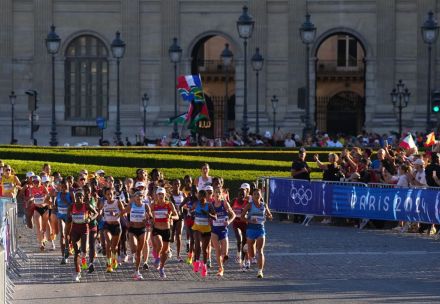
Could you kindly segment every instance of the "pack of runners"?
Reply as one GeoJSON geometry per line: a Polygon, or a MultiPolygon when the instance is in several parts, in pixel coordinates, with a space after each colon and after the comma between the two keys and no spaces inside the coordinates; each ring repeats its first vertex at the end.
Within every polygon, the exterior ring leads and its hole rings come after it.
{"type": "Polygon", "coordinates": [[[59,238],[60,264],[68,264],[68,259],[72,254],[75,268],[74,280],[79,282],[81,278],[81,271],[95,272],[94,260],[99,252],[106,256],[106,272],[115,272],[122,263],[132,263],[134,269],[133,280],[142,280],[141,267],[144,272],[153,266],[159,273],[161,278],[166,278],[165,268],[167,260],[173,257],[170,243],[175,243],[176,260],[191,266],[194,272],[206,277],[211,266],[212,247],[214,249],[218,276],[224,275],[229,249],[228,228],[231,224],[236,238],[236,256],[235,261],[243,271],[250,269],[252,262],[257,264],[257,277],[263,279],[265,234],[265,219],[272,219],[272,215],[263,200],[261,190],[246,183],[242,184],[236,198],[231,198],[220,177],[210,177],[208,164],[204,164],[201,169],[201,175],[195,179],[187,175],[181,180],[166,180],[158,169],[153,169],[148,177],[147,171],[143,169],[136,170],[135,178],[128,177],[123,180],[115,179],[102,170],[91,173],[83,169],[76,177],[53,173],[49,164],[44,164],[42,171],[38,174],[27,172],[25,180],[21,182],[8,164],[1,166],[0,196],[19,197],[24,204],[28,228],[35,228],[37,245],[40,251],[57,250],[55,240],[59,238]],[[186,258],[182,255],[183,240],[182,234],[186,239],[186,258]],[[150,264],[150,251],[152,259],[150,264]]]}

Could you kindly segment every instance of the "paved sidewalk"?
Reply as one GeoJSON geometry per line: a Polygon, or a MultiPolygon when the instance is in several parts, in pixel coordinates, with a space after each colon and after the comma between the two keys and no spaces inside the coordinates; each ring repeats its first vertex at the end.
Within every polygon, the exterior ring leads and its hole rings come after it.
{"type": "MultiPolygon", "coordinates": [[[[172,258],[166,267],[168,279],[161,281],[156,270],[143,271],[145,281],[136,282],[131,279],[133,271],[131,264],[123,265],[113,274],[105,273],[105,259],[98,257],[96,272],[91,275],[84,274],[81,283],[73,283],[73,263],[70,257],[68,265],[59,265],[60,259],[58,250],[40,253],[36,245],[33,231],[20,227],[21,247],[29,256],[29,262],[20,261],[20,277],[15,279],[14,303],[118,303],[209,303],[267,303],[271,302],[328,303],[413,303],[440,302],[440,258],[440,241],[433,237],[415,234],[397,234],[387,230],[360,230],[348,227],[325,226],[316,224],[306,227],[297,224],[274,222],[267,225],[266,267],[264,280],[257,279],[255,267],[247,272],[242,273],[232,259],[226,267],[225,277],[220,279],[215,276],[215,266],[207,278],[201,278],[199,274],[194,274],[189,266],[172,258]]],[[[230,256],[235,257],[235,238],[230,236],[230,256]]]]}

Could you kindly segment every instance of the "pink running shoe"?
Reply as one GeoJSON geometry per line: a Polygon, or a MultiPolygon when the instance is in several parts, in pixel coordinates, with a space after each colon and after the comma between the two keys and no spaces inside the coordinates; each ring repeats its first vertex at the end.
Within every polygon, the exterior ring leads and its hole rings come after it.
{"type": "Polygon", "coordinates": [[[206,277],[208,273],[208,268],[206,264],[202,264],[201,276],[204,277],[206,277]]]}
{"type": "Polygon", "coordinates": [[[193,270],[196,274],[199,270],[201,262],[197,261],[193,261],[193,270]]]}

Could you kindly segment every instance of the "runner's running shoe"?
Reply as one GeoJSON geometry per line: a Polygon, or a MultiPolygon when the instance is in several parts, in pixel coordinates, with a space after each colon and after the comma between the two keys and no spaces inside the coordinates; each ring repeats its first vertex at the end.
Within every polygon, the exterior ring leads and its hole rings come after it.
{"type": "Polygon", "coordinates": [[[202,264],[201,276],[204,277],[206,277],[208,273],[208,268],[206,264],[202,264]]]}
{"type": "Polygon", "coordinates": [[[118,263],[116,258],[113,258],[112,261],[112,267],[115,271],[118,267],[118,263]]]}
{"type": "Polygon", "coordinates": [[[156,258],[154,262],[154,267],[157,269],[159,269],[160,265],[160,258],[156,258]]]}
{"type": "Polygon", "coordinates": [[[88,265],[87,264],[86,259],[84,256],[81,260],[81,269],[84,270],[88,269],[88,265]]]}
{"type": "Polygon", "coordinates": [[[201,265],[200,266],[201,262],[199,261],[193,261],[193,270],[196,274],[199,270],[201,265]]]}
{"type": "Polygon", "coordinates": [[[260,269],[259,271],[258,269],[257,278],[261,278],[260,279],[264,277],[263,274],[262,270],[260,269]]]}
{"type": "Polygon", "coordinates": [[[90,263],[88,269],[88,273],[93,273],[94,271],[94,267],[93,263],[90,263]]]}
{"type": "Polygon", "coordinates": [[[134,276],[133,275],[134,280],[139,281],[139,280],[143,280],[143,276],[142,275],[139,271],[135,271],[134,276]]]}
{"type": "Polygon", "coordinates": [[[107,273],[111,273],[114,272],[114,271],[111,264],[108,264],[106,270],[107,273]]]}
{"type": "Polygon", "coordinates": [[[159,273],[161,278],[165,279],[166,277],[166,276],[165,272],[163,268],[159,268],[159,273]]]}

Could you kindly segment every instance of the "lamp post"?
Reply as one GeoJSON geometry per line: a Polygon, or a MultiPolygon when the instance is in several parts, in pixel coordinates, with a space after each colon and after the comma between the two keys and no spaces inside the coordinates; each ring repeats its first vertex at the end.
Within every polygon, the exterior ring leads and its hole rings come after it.
{"type": "Polygon", "coordinates": [[[396,85],[396,88],[393,89],[390,95],[391,95],[392,102],[393,106],[398,108],[399,118],[399,138],[401,137],[402,133],[402,109],[407,107],[409,102],[409,98],[411,94],[408,89],[400,79],[396,85]]]}
{"type": "Polygon", "coordinates": [[[9,99],[11,106],[11,140],[10,144],[15,144],[16,140],[15,139],[14,128],[15,118],[14,113],[16,98],[18,96],[16,96],[14,91],[11,91],[11,94],[9,95],[9,99]]]}
{"type": "Polygon", "coordinates": [[[116,130],[115,134],[117,141],[118,146],[121,141],[121,137],[120,114],[120,61],[123,57],[125,53],[125,49],[126,45],[124,41],[120,39],[120,33],[118,30],[115,35],[116,35],[114,39],[111,44],[111,48],[113,57],[116,58],[117,62],[117,109],[116,126],[116,130]]]}
{"type": "Polygon", "coordinates": [[[224,113],[224,135],[225,137],[228,129],[227,125],[228,123],[227,110],[228,108],[228,84],[229,80],[228,77],[229,67],[232,63],[233,58],[233,54],[231,50],[229,48],[229,44],[227,43],[226,42],[225,47],[220,56],[223,64],[225,75],[225,92],[224,113]]]}
{"type": "Polygon", "coordinates": [[[146,110],[148,105],[149,97],[147,93],[144,93],[142,97],[143,111],[143,128],[144,138],[144,142],[145,144],[146,134],[146,110]]]}
{"type": "Polygon", "coordinates": [[[31,123],[30,130],[30,136],[31,144],[33,145],[37,145],[37,141],[34,137],[34,132],[38,130],[39,126],[39,125],[34,126],[35,111],[37,110],[38,106],[37,107],[38,101],[38,92],[35,90],[28,90],[24,93],[29,96],[28,97],[28,106],[30,113],[30,125],[31,123]]]}
{"type": "Polygon", "coordinates": [[[434,17],[434,13],[430,10],[428,13],[428,18],[421,27],[422,36],[424,43],[428,45],[428,70],[427,93],[427,113],[426,128],[429,133],[431,125],[431,83],[432,46],[436,41],[438,37],[439,29],[438,24],[434,17]]]}
{"type": "Polygon", "coordinates": [[[310,45],[314,42],[316,35],[317,30],[313,23],[311,23],[310,19],[311,17],[309,13],[307,13],[305,22],[302,25],[299,30],[302,42],[306,45],[306,100],[305,127],[303,130],[303,138],[308,133],[312,131],[312,128],[310,120],[310,99],[309,101],[310,93],[310,81],[309,76],[310,78],[309,65],[310,45]]]}
{"type": "Polygon", "coordinates": [[[60,37],[56,34],[54,25],[52,25],[49,33],[45,41],[47,50],[50,55],[51,53],[52,61],[52,97],[51,120],[51,130],[50,134],[51,136],[49,145],[53,146],[58,146],[57,138],[56,123],[55,100],[55,56],[58,52],[60,47],[61,41],[60,37]]]}
{"type": "MultiPolygon", "coordinates": [[[[176,36],[175,38],[174,36],[172,45],[169,48],[169,54],[170,60],[174,65],[174,117],[177,117],[177,64],[180,62],[182,54],[182,50],[180,46],[178,45],[176,36]]],[[[174,138],[178,138],[179,136],[177,124],[176,120],[173,125],[173,132],[172,137],[174,138]]]]}
{"type": "Polygon", "coordinates": [[[237,28],[239,37],[243,39],[244,51],[244,77],[243,106],[243,111],[242,128],[243,138],[246,143],[248,136],[248,124],[247,101],[247,41],[251,36],[253,31],[254,25],[254,21],[251,15],[248,14],[248,7],[243,5],[242,13],[237,21],[237,28]]]}
{"type": "Polygon", "coordinates": [[[278,100],[277,96],[275,95],[274,94],[271,100],[273,112],[273,135],[275,134],[276,128],[276,111],[278,100]]]}
{"type": "Polygon", "coordinates": [[[256,48],[256,53],[252,56],[251,61],[253,70],[256,72],[256,134],[259,134],[260,130],[259,129],[259,71],[261,71],[263,67],[264,59],[260,53],[258,48],[256,48]]]}

